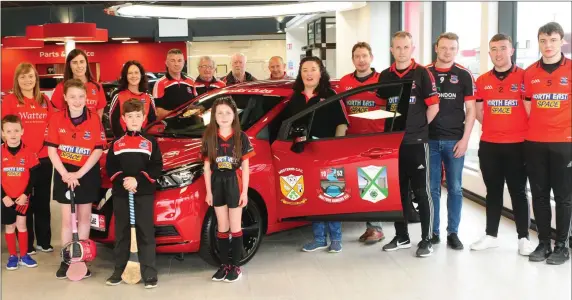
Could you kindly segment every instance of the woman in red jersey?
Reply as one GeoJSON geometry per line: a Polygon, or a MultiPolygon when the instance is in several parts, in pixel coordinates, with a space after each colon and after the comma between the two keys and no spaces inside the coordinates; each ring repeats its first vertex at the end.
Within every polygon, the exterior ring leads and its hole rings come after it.
{"type": "Polygon", "coordinates": [[[12,114],[20,117],[24,129],[23,142],[32,153],[36,153],[40,161],[40,165],[30,201],[30,205],[27,211],[28,245],[28,254],[36,254],[35,249],[45,252],[52,252],[51,240],[50,211],[50,195],[52,172],[52,165],[48,157],[47,148],[43,145],[49,117],[53,109],[47,97],[40,92],[38,71],[29,63],[20,63],[15,70],[13,93],[6,96],[2,101],[2,117],[12,114]],[[34,248],[34,239],[35,235],[37,239],[37,248],[34,248]]]}
{"type": "MultiPolygon", "coordinates": [[[[100,176],[99,158],[106,143],[105,135],[100,119],[96,113],[86,108],[86,86],[78,79],[70,79],[64,83],[64,95],[67,105],[63,110],[56,113],[50,118],[45,144],[48,148],[48,154],[55,169],[53,183],[53,198],[61,204],[62,225],[61,236],[62,245],[66,245],[72,239],[70,195],[72,188],[75,196],[74,200],[77,205],[78,232],[80,240],[88,239],[90,230],[91,205],[98,200],[101,181],[100,176]]],[[[65,279],[68,266],[62,259],[60,267],[56,274],[57,279],[65,279]]],[[[92,276],[89,269],[84,277],[92,276]]]]}
{"type": "Polygon", "coordinates": [[[107,103],[103,87],[97,82],[95,77],[90,70],[89,63],[86,53],[80,49],[74,49],[67,55],[64,73],[64,80],[57,85],[51,98],[51,101],[54,107],[58,110],[64,110],[65,106],[63,86],[65,82],[72,78],[81,80],[85,85],[87,93],[86,104],[87,108],[97,113],[101,119],[104,109],[107,103]]]}
{"type": "Polygon", "coordinates": [[[131,99],[136,99],[141,101],[144,105],[145,119],[143,125],[143,127],[156,120],[156,115],[154,99],[148,94],[148,81],[143,67],[138,61],[130,60],[125,63],[122,69],[119,81],[119,87],[117,91],[113,93],[110,111],[110,124],[115,137],[120,137],[125,133],[126,125],[122,118],[121,119],[123,103],[131,99]]]}

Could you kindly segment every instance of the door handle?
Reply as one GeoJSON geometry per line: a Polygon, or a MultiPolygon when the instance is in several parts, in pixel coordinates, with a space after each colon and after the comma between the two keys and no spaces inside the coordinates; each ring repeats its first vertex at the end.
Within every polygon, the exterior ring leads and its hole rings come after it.
{"type": "Polygon", "coordinates": [[[391,154],[395,152],[394,149],[388,148],[373,148],[361,153],[361,156],[365,157],[378,158],[391,154]]]}

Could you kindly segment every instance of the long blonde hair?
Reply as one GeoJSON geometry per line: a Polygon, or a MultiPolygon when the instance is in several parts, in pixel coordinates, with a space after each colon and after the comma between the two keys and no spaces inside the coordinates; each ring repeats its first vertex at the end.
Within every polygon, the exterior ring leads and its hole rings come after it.
{"type": "Polygon", "coordinates": [[[33,71],[35,76],[36,80],[33,92],[33,98],[40,106],[44,105],[46,101],[43,95],[41,94],[39,84],[40,86],[40,80],[39,75],[37,71],[32,64],[28,63],[20,63],[16,68],[14,76],[14,83],[13,92],[17,99],[20,104],[24,104],[24,97],[18,82],[19,75],[30,73],[28,72],[33,71]]]}

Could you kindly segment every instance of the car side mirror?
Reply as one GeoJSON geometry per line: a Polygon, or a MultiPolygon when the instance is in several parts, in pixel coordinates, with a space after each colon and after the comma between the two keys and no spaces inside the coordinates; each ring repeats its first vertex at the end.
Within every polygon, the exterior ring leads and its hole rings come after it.
{"type": "Polygon", "coordinates": [[[290,131],[290,135],[293,139],[293,142],[290,150],[296,153],[300,153],[304,151],[304,148],[307,141],[307,133],[308,135],[307,127],[304,125],[299,125],[291,127],[290,131]]]}

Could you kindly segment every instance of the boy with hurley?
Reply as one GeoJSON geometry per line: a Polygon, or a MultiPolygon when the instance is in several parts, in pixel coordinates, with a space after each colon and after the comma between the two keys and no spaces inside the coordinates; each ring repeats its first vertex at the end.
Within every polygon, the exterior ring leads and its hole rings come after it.
{"type": "Polygon", "coordinates": [[[119,137],[110,145],[106,163],[106,169],[112,183],[113,204],[115,219],[116,241],[114,251],[116,263],[114,272],[106,281],[106,285],[119,285],[122,280],[121,276],[127,264],[130,253],[130,238],[129,204],[128,197],[129,193],[133,193],[134,197],[135,220],[139,258],[141,266],[141,274],[146,288],[153,288],[157,286],[157,271],[155,265],[156,248],[154,222],[154,197],[156,180],[161,174],[163,165],[161,153],[155,139],[140,132],[145,118],[144,104],[139,99],[130,99],[123,104],[122,111],[122,118],[126,125],[127,131],[123,136],[119,137]]]}

